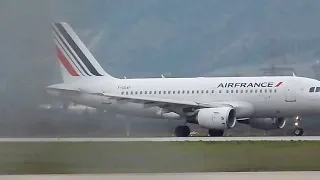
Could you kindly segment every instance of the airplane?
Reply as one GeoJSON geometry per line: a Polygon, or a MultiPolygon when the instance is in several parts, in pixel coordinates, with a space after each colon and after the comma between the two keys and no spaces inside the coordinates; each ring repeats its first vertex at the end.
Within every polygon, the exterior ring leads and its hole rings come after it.
{"type": "Polygon", "coordinates": [[[246,124],[253,128],[266,130],[281,129],[285,127],[287,120],[296,117],[293,134],[297,136],[303,135],[304,131],[299,125],[302,116],[320,115],[320,82],[314,79],[294,76],[230,77],[205,77],[183,78],[124,78],[117,78],[107,73],[97,61],[67,22],[53,22],[52,27],[53,36],[63,81],[63,83],[47,86],[47,92],[54,96],[80,104],[129,116],[181,120],[182,124],[175,128],[175,136],[180,137],[187,137],[191,134],[188,124],[196,124],[203,128],[208,129],[208,136],[216,137],[223,136],[226,130],[234,128],[237,123],[246,124]]]}

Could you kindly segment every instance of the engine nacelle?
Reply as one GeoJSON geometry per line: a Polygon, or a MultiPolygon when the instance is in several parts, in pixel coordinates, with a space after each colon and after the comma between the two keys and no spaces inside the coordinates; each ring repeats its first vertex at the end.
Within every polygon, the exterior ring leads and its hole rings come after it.
{"type": "Polygon", "coordinates": [[[252,127],[258,129],[269,130],[278,129],[282,129],[286,124],[286,119],[284,118],[250,118],[248,124],[252,127]]]}
{"type": "Polygon", "coordinates": [[[210,129],[214,129],[221,130],[228,129],[234,127],[236,122],[236,113],[234,109],[229,107],[220,107],[218,108],[208,108],[200,109],[197,115],[196,116],[196,120],[198,124],[202,127],[210,129]]]}

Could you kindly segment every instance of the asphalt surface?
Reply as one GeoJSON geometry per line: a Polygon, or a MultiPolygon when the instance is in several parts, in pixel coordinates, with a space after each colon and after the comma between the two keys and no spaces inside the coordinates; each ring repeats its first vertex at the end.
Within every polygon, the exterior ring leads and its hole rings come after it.
{"type": "Polygon", "coordinates": [[[206,180],[218,179],[231,180],[237,179],[238,180],[286,180],[299,179],[318,180],[320,176],[320,171],[303,172],[299,171],[295,171],[293,172],[244,172],[226,173],[222,172],[212,173],[188,173],[166,174],[95,174],[73,175],[15,175],[5,176],[7,175],[0,176],[0,179],[5,180],[88,180],[86,179],[95,180],[102,180],[106,179],[111,180],[164,180],[193,180],[197,179],[206,180]]]}
{"type": "Polygon", "coordinates": [[[0,142],[158,142],[191,141],[221,141],[219,142],[228,141],[320,141],[320,136],[272,136],[266,137],[268,136],[263,136],[261,137],[168,137],[146,138],[0,138],[0,142]]]}

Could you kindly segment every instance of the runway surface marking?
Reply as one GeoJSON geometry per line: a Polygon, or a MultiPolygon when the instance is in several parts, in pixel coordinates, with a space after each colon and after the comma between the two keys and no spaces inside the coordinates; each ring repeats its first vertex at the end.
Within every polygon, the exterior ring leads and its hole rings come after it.
{"type": "Polygon", "coordinates": [[[320,141],[320,136],[271,136],[267,137],[168,137],[146,138],[0,138],[0,142],[159,142],[190,141],[221,141],[219,142],[228,141],[320,141]]]}
{"type": "Polygon", "coordinates": [[[244,172],[226,173],[222,172],[210,173],[188,173],[166,174],[119,174],[97,174],[87,175],[89,174],[81,175],[8,175],[4,175],[0,176],[0,179],[5,180],[88,180],[86,179],[95,180],[102,180],[106,179],[111,180],[151,180],[193,180],[197,179],[206,180],[218,179],[229,180],[282,180],[305,179],[312,180],[318,180],[320,176],[320,172],[316,171],[306,172],[295,171],[293,172],[244,172]]]}

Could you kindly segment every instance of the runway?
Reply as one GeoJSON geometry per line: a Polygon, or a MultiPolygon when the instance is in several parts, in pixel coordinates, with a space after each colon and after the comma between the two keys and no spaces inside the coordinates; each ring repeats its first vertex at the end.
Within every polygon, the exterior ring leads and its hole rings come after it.
{"type": "Polygon", "coordinates": [[[167,174],[103,174],[81,175],[20,175],[0,176],[0,179],[7,180],[69,180],[88,180],[86,179],[95,180],[109,179],[116,180],[147,180],[151,179],[156,180],[192,180],[196,179],[207,180],[215,179],[234,180],[234,179],[241,180],[286,180],[299,179],[318,180],[320,176],[320,172],[316,171],[307,172],[294,171],[296,172],[240,172],[226,173],[222,172],[210,173],[189,173],[167,174]]]}
{"type": "Polygon", "coordinates": [[[219,142],[232,141],[320,141],[320,136],[264,136],[260,137],[167,137],[145,138],[0,138],[0,142],[173,142],[194,141],[215,141],[219,142]]]}

